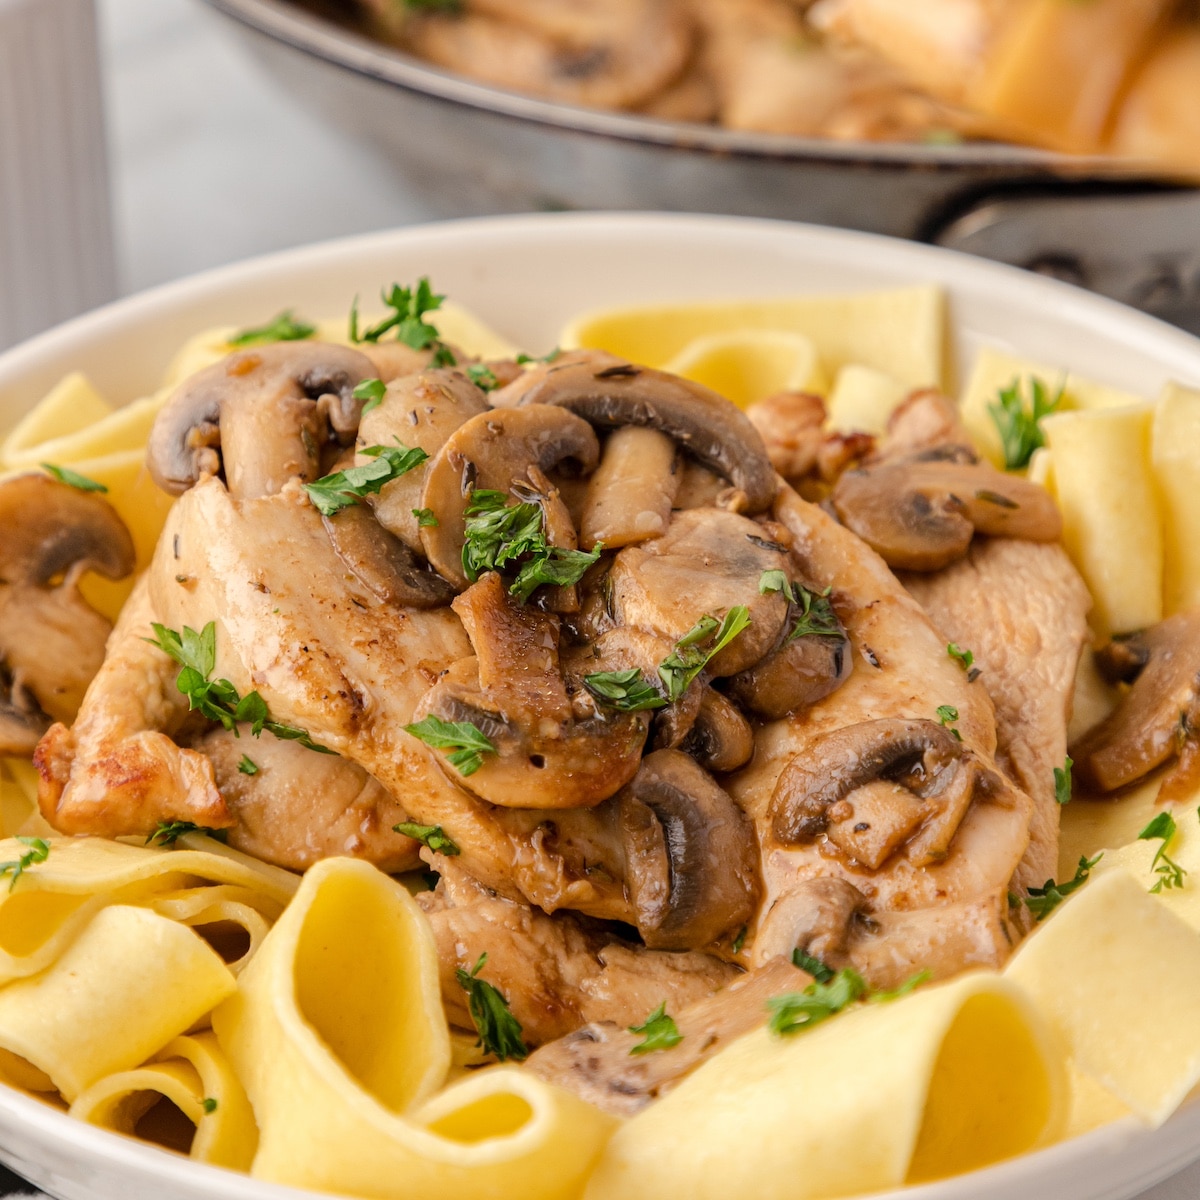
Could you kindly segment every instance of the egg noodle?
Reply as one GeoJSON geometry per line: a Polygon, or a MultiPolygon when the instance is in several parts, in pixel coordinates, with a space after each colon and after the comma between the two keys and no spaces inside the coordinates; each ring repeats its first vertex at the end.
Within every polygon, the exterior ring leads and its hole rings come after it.
{"type": "MultiPolygon", "coordinates": [[[[1093,861],[1092,877],[1031,934],[1002,972],[974,971],[884,1004],[862,1004],[796,1038],[761,1028],[734,1041],[659,1101],[627,1120],[612,1116],[511,1062],[486,1066],[446,1021],[431,925],[403,882],[358,859],[326,858],[301,876],[258,861],[194,830],[164,844],[60,837],[38,816],[36,773],[27,760],[6,759],[0,775],[0,1079],[83,1120],[273,1182],[360,1196],[619,1200],[726,1197],[803,1200],[871,1192],[971,1171],[1126,1117],[1153,1127],[1165,1122],[1200,1082],[1200,823],[1193,803],[1156,807],[1154,779],[1119,802],[1065,807],[1059,879],[1070,879],[1080,856],[1093,861]],[[1173,814],[1168,847],[1182,884],[1154,892],[1160,844],[1138,833],[1156,812],[1173,814]]],[[[1064,544],[1092,593],[1096,634],[1133,632],[1200,601],[1200,393],[1174,384],[1152,402],[990,348],[980,354],[961,396],[961,416],[982,454],[1003,469],[1006,454],[988,406],[1016,380],[1039,379],[1057,401],[1027,472],[1053,492],[1064,517],[1064,544]]],[[[877,294],[629,309],[580,316],[563,333],[563,346],[595,347],[696,380],[744,405],[782,390],[823,394],[833,428],[881,433],[891,412],[913,388],[947,388],[944,296],[930,287],[877,294]]],[[[132,533],[139,571],[147,567],[172,502],[151,483],[143,463],[150,424],[177,383],[229,353],[233,329],[205,332],[184,346],[155,395],[115,408],[81,374],[68,375],[0,445],[0,470],[21,472],[49,462],[100,483],[132,533]]],[[[451,303],[432,316],[442,337],[480,356],[512,355],[515,348],[451,303]]],[[[1077,723],[1111,710],[1116,695],[1085,667],[1076,686],[1077,723]]],[[[134,584],[86,578],[82,590],[95,607],[114,620],[134,584]]],[[[332,322],[318,336],[346,340],[332,322]]]]}

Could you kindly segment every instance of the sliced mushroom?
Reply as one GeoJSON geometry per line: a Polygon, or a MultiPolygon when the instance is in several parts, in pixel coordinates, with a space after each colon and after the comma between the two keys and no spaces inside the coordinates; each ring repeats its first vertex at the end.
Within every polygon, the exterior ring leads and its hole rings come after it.
{"type": "Polygon", "coordinates": [[[797,949],[836,970],[848,964],[848,956],[855,918],[869,909],[867,897],[847,880],[833,877],[819,877],[800,881],[774,900],[763,917],[753,943],[752,959],[755,964],[764,964],[781,957],[790,960],[797,949]]]}
{"type": "Polygon", "coordinates": [[[973,798],[978,773],[976,761],[946,729],[929,720],[880,719],[850,726],[829,734],[819,744],[819,754],[794,757],[776,782],[769,809],[774,834],[785,846],[825,839],[847,858],[875,871],[903,846],[910,861],[919,866],[941,861],[973,798]]]}
{"type": "Polygon", "coordinates": [[[766,539],[760,526],[745,517],[712,508],[675,513],[666,535],[643,545],[627,547],[617,555],[610,573],[611,608],[621,623],[648,630],[674,643],[685,636],[705,614],[720,618],[736,606],[747,607],[751,624],[707,664],[706,670],[714,677],[736,674],[757,662],[777,644],[786,620],[788,603],[779,592],[762,594],[758,586],[764,571],[787,568],[787,549],[766,539]]]}
{"type": "Polygon", "coordinates": [[[496,410],[478,414],[455,430],[428,466],[419,504],[434,513],[439,524],[420,529],[422,545],[431,564],[445,578],[461,589],[469,584],[462,565],[465,514],[474,490],[496,490],[508,493],[515,487],[534,491],[543,508],[547,541],[552,545],[572,549],[576,546],[575,530],[566,506],[545,477],[552,470],[570,468],[581,474],[590,474],[599,459],[599,445],[592,428],[584,421],[563,410],[540,406],[532,408],[496,410]]]}
{"type": "Polygon", "coordinates": [[[382,527],[370,509],[359,505],[352,505],[331,516],[323,516],[322,521],[334,550],[347,568],[371,594],[382,603],[419,608],[435,608],[449,603],[456,594],[452,585],[430,569],[405,543],[382,527]]]}
{"type": "Polygon", "coordinates": [[[1132,682],[1131,688],[1113,713],[1084,734],[1070,749],[1076,777],[1084,786],[1105,793],[1127,786],[1186,750],[1198,734],[1189,715],[1200,698],[1200,608],[1174,615],[1148,630],[1115,640],[1097,654],[1097,664],[1110,681],[1132,682]]]}
{"type": "Polygon", "coordinates": [[[282,342],[235,353],[181,383],[156,419],[147,448],[147,466],[157,485],[175,496],[192,487],[204,475],[214,475],[223,467],[230,494],[246,499],[276,494],[289,479],[314,480],[320,472],[320,450],[328,426],[343,444],[353,439],[364,401],[352,395],[357,384],[375,376],[375,367],[365,355],[347,347],[315,342],[282,342]]]}
{"type": "Polygon", "coordinates": [[[1058,541],[1062,532],[1061,517],[1050,495],[1041,487],[978,462],[968,447],[945,445],[896,458],[883,458],[842,474],[830,497],[840,520],[882,556],[891,568],[936,571],[964,556],[975,533],[1045,542],[1058,541]]]}
{"type": "Polygon", "coordinates": [[[504,807],[528,809],[565,809],[595,806],[621,789],[636,773],[650,722],[647,713],[620,713],[598,708],[585,690],[570,698],[559,667],[557,617],[513,602],[497,573],[489,572],[453,602],[478,656],[458,662],[436,683],[418,707],[416,720],[431,715],[455,722],[467,721],[476,726],[496,747],[496,753],[484,753],[479,768],[464,776],[448,765],[448,774],[481,799],[504,807]]]}
{"type": "Polygon", "coordinates": [[[753,730],[736,706],[711,687],[704,686],[699,689],[689,689],[699,693],[699,708],[691,728],[679,744],[679,748],[710,770],[716,772],[730,772],[746,764],[755,752],[753,730]]]}
{"type": "Polygon", "coordinates": [[[600,542],[612,549],[658,537],[666,532],[680,477],[676,446],[668,436],[651,429],[630,426],[615,430],[606,441],[600,463],[588,484],[580,531],[583,543],[588,546],[600,542]]]}
{"type": "Polygon", "coordinates": [[[39,473],[12,476],[0,483],[0,529],[5,530],[0,546],[0,666],[6,685],[0,692],[0,753],[29,754],[51,720],[73,721],[86,689],[103,662],[110,623],[90,607],[78,592],[78,579],[89,570],[114,580],[127,576],[134,568],[134,548],[128,531],[114,509],[99,495],[81,491],[39,473]]]}
{"type": "Polygon", "coordinates": [[[663,372],[638,366],[599,351],[575,351],[537,368],[506,389],[505,402],[525,405],[552,405],[566,408],[600,428],[647,427],[667,434],[694,457],[724,477],[745,495],[746,511],[752,514],[762,511],[770,505],[777,488],[777,478],[759,434],[744,413],[726,399],[700,385],[663,372]]]}
{"type": "MultiPolygon", "coordinates": [[[[488,410],[485,394],[465,375],[455,370],[429,369],[395,378],[389,385],[381,403],[362,415],[357,443],[359,465],[372,461],[360,452],[367,447],[401,445],[422,450],[434,457],[454,432],[468,419],[488,410]]],[[[421,499],[427,468],[421,466],[385,484],[379,494],[369,500],[381,525],[415,551],[424,555],[417,509],[422,507],[421,499]]],[[[441,520],[435,509],[432,519],[441,520]]]]}
{"type": "Polygon", "coordinates": [[[852,663],[849,640],[839,620],[833,633],[807,632],[802,612],[797,605],[791,603],[780,644],[758,663],[731,677],[726,684],[728,694],[742,706],[770,719],[780,719],[829,695],[844,683],[851,673],[852,663]]]}
{"type": "Polygon", "coordinates": [[[645,757],[634,779],[618,800],[619,818],[628,856],[627,884],[641,934],[647,946],[659,949],[695,949],[707,945],[745,924],[753,913],[757,892],[757,851],[751,824],[734,802],[692,758],[677,750],[659,750],[645,757]]]}

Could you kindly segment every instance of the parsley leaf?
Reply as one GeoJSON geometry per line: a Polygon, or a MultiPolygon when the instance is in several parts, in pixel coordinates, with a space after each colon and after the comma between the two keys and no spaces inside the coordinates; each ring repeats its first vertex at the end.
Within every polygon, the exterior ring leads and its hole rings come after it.
{"type": "Polygon", "coordinates": [[[1058,883],[1049,878],[1041,888],[1029,888],[1029,896],[1025,899],[1025,903],[1037,922],[1044,920],[1065,898],[1085,884],[1090,876],[1090,872],[1101,859],[1102,854],[1098,854],[1090,861],[1085,855],[1080,858],[1074,876],[1071,880],[1058,883]]]}
{"type": "Polygon", "coordinates": [[[837,972],[825,982],[816,981],[801,992],[787,993],[768,999],[767,1006],[772,1015],[769,1022],[770,1031],[780,1037],[807,1030],[840,1012],[867,994],[867,985],[861,976],[850,967],[837,972]]]}
{"type": "Polygon", "coordinates": [[[873,992],[866,998],[869,1004],[889,1003],[907,996],[924,984],[932,980],[932,972],[926,969],[914,975],[895,989],[873,992]]]}
{"type": "Polygon", "coordinates": [[[218,1107],[218,1103],[217,1099],[210,1097],[205,1097],[202,1101],[202,1108],[205,1114],[209,1115],[216,1111],[218,1107]]]}
{"type": "Polygon", "coordinates": [[[511,1012],[507,1000],[494,985],[477,977],[489,957],[486,952],[481,955],[470,973],[460,967],[455,971],[458,984],[468,993],[468,1009],[479,1036],[477,1043],[503,1062],[510,1058],[522,1062],[530,1053],[523,1040],[521,1024],[511,1012]]]}
{"type": "Polygon", "coordinates": [[[1030,401],[1027,407],[1023,396],[1020,379],[1014,379],[1008,388],[999,390],[997,401],[988,405],[988,410],[1000,436],[1007,470],[1023,469],[1028,466],[1034,452],[1046,443],[1039,423],[1044,417],[1057,411],[1063,401],[1064,385],[1060,385],[1053,397],[1044,382],[1035,376],[1029,376],[1030,401]]]}
{"type": "Polygon", "coordinates": [[[228,340],[227,345],[238,347],[286,341],[308,340],[317,332],[314,326],[296,318],[292,309],[283,311],[270,322],[260,327],[243,330],[228,340]]]}
{"type": "Polygon", "coordinates": [[[415,508],[411,510],[414,517],[417,519],[418,527],[437,527],[439,523],[436,516],[430,508],[415,508]]]}
{"type": "Polygon", "coordinates": [[[732,608],[719,623],[713,616],[705,615],[676,644],[675,650],[660,664],[658,672],[666,686],[668,699],[672,702],[678,701],[701,670],[738,635],[752,623],[747,607],[739,605],[732,608]]]}
{"type": "Polygon", "coordinates": [[[800,610],[795,623],[788,637],[788,642],[803,636],[841,636],[843,631],[838,618],[828,598],[832,589],[828,588],[822,593],[814,593],[800,584],[789,581],[783,570],[765,570],[760,577],[759,586],[760,594],[779,592],[793,605],[800,610]]]}
{"type": "Polygon", "coordinates": [[[1070,803],[1072,796],[1072,778],[1073,758],[1066,756],[1063,768],[1054,768],[1053,773],[1055,788],[1055,800],[1061,807],[1070,803]]]}
{"type": "Polygon", "coordinates": [[[962,738],[960,732],[953,726],[959,719],[959,713],[956,707],[949,705],[940,705],[935,712],[941,725],[949,730],[955,739],[961,742],[962,738]]]}
{"type": "Polygon", "coordinates": [[[671,1048],[679,1044],[683,1039],[673,1018],[667,1014],[664,1000],[646,1019],[642,1024],[629,1027],[629,1032],[644,1035],[644,1040],[631,1048],[629,1052],[633,1056],[671,1048]]]}
{"type": "Polygon", "coordinates": [[[404,836],[414,839],[433,851],[448,856],[457,856],[462,852],[457,844],[446,834],[440,825],[423,825],[412,822],[404,822],[393,826],[394,831],[404,836]]]}
{"type": "Polygon", "coordinates": [[[748,932],[748,926],[743,925],[736,936],[731,947],[732,951],[735,955],[740,953],[745,944],[746,939],[748,932]]]}
{"type": "Polygon", "coordinates": [[[543,356],[532,356],[526,353],[519,353],[515,360],[518,365],[526,365],[536,363],[543,363],[548,364],[554,362],[563,352],[560,347],[555,347],[550,352],[543,356]]]}
{"type": "Polygon", "coordinates": [[[108,493],[108,487],[68,468],[55,465],[47,462],[38,464],[53,477],[60,482],[85,492],[108,493]]]}
{"type": "Polygon", "coordinates": [[[1168,812],[1159,813],[1138,835],[1138,840],[1161,840],[1161,844],[1155,855],[1151,865],[1155,874],[1159,876],[1158,882],[1150,889],[1151,893],[1156,894],[1184,886],[1184,877],[1188,872],[1167,855],[1167,850],[1171,841],[1177,833],[1177,825],[1173,816],[1168,812]]]}
{"type": "Polygon", "coordinates": [[[598,543],[591,552],[549,546],[545,553],[536,555],[527,563],[521,566],[509,590],[523,605],[541,585],[568,586],[578,582],[592,565],[599,560],[602,547],[598,543]]]}
{"type": "Polygon", "coordinates": [[[193,832],[203,834],[222,842],[226,840],[227,834],[226,830],[217,830],[199,826],[189,821],[174,821],[170,822],[160,822],[156,828],[145,840],[146,845],[173,846],[180,837],[193,832]]]}
{"type": "Polygon", "coordinates": [[[386,386],[380,378],[372,378],[361,382],[352,390],[354,398],[366,401],[359,415],[365,415],[380,405],[386,393],[386,386]]]}
{"type": "Polygon", "coordinates": [[[974,666],[974,656],[972,651],[963,648],[952,642],[947,645],[947,652],[950,658],[957,661],[967,675],[968,682],[974,682],[982,673],[980,669],[974,666]]]}
{"type": "Polygon", "coordinates": [[[500,386],[499,380],[494,373],[485,363],[466,365],[465,372],[472,382],[482,390],[488,392],[495,390],[500,386]]]}
{"type": "Polygon", "coordinates": [[[450,722],[431,714],[420,722],[406,725],[406,731],[434,749],[445,749],[453,751],[446,758],[464,776],[469,776],[481,768],[483,753],[497,753],[497,747],[471,722],[450,722]]]}
{"type": "Polygon", "coordinates": [[[25,871],[35,864],[46,862],[52,848],[43,838],[19,836],[15,840],[30,848],[16,860],[0,863],[0,877],[11,874],[10,892],[14,889],[18,880],[25,871]]]}
{"type": "Polygon", "coordinates": [[[591,694],[604,705],[622,712],[630,712],[652,710],[666,706],[669,701],[644,676],[638,668],[628,670],[593,673],[584,677],[584,685],[591,694]]]}
{"type": "Polygon", "coordinates": [[[798,948],[793,951],[792,960],[795,966],[812,976],[817,983],[826,983],[834,978],[835,972],[819,959],[798,948]]]}
{"type": "Polygon", "coordinates": [[[249,776],[253,776],[258,774],[260,769],[256,763],[243,753],[237,767],[239,773],[249,776]]]}
{"type": "Polygon", "coordinates": [[[377,343],[386,332],[396,329],[396,339],[416,350],[426,349],[438,343],[438,330],[424,319],[427,314],[440,308],[446,297],[434,293],[427,277],[422,277],[414,288],[406,288],[394,283],[381,293],[382,301],[392,312],[360,333],[358,327],[357,299],[352,307],[350,321],[350,340],[356,343],[362,342],[377,343]]]}
{"type": "Polygon", "coordinates": [[[402,476],[421,464],[430,456],[421,448],[410,449],[397,443],[397,447],[372,446],[363,449],[361,453],[373,458],[373,462],[335,472],[303,486],[311,502],[324,516],[332,516],[353,504],[366,495],[379,493],[386,484],[402,476]]]}

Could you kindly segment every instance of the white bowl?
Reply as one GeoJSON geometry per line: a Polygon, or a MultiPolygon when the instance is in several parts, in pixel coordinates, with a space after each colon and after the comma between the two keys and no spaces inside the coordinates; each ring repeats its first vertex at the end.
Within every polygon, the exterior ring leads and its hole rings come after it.
{"type": "MultiPolygon", "coordinates": [[[[681,216],[572,214],[489,219],[408,229],[299,249],[208,273],[133,297],[68,323],[0,356],[0,431],[10,425],[70,369],[82,370],[111,398],[133,398],[153,389],[176,348],[192,333],[217,324],[256,324],[289,306],[312,318],[346,313],[355,294],[373,298],[382,284],[430,275],[437,288],[471,308],[518,344],[538,352],[551,347],[567,318],[583,310],[628,302],[876,289],[928,281],[943,285],[951,297],[954,354],[961,365],[986,341],[1151,396],[1169,378],[1200,385],[1200,341],[1132,310],[1059,283],[949,252],[867,235],[747,219],[681,216]]],[[[88,1126],[0,1086],[0,1159],[62,1200],[279,1200],[310,1195],[186,1160],[88,1126]]],[[[1200,1104],[1191,1104],[1156,1132],[1126,1121],[1041,1152],[948,1181],[888,1194],[899,1200],[1125,1200],[1200,1158],[1200,1104]]]]}

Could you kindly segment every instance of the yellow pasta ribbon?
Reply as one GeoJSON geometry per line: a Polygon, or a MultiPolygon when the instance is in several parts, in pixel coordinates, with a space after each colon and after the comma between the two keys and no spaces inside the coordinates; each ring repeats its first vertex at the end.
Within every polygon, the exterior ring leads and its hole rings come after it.
{"type": "Polygon", "coordinates": [[[443,1195],[465,1200],[521,1196],[523,1200],[567,1200],[577,1193],[613,1122],[597,1110],[515,1068],[488,1069],[437,1094],[450,1066],[451,1050],[439,989],[436,952],[428,922],[406,889],[367,863],[349,859],[329,859],[309,870],[296,896],[239,979],[239,992],[214,1013],[213,1026],[252,1102],[262,1136],[251,1174],[275,1182],[371,1197],[394,1197],[399,1180],[413,1195],[443,1195]]]}
{"type": "Polygon", "coordinates": [[[106,1075],[138,1066],[236,990],[235,979],[214,951],[190,929],[143,908],[113,904],[99,911],[57,962],[44,973],[0,988],[0,1046],[44,1072],[68,1101],[106,1075]]]}
{"type": "Polygon", "coordinates": [[[994,975],[974,974],[888,1004],[865,1006],[801,1034],[780,1038],[763,1028],[733,1043],[663,1099],[628,1122],[614,1135],[586,1191],[586,1200],[660,1200],[667,1195],[712,1200],[752,1193],[756,1200],[803,1200],[859,1194],[950,1176],[1029,1151],[1054,1139],[1065,1120],[1066,1085],[1062,1066],[1034,1009],[1016,988],[994,975]]]}
{"type": "Polygon", "coordinates": [[[71,1115],[97,1126],[186,1151],[196,1160],[239,1170],[249,1170],[257,1144],[257,1130],[249,1101],[212,1033],[204,1033],[173,1039],[152,1062],[136,1069],[106,1076],[79,1095],[69,1110],[71,1115]],[[162,1099],[169,1101],[192,1128],[180,1130],[178,1121],[168,1124],[156,1110],[162,1099]]]}

